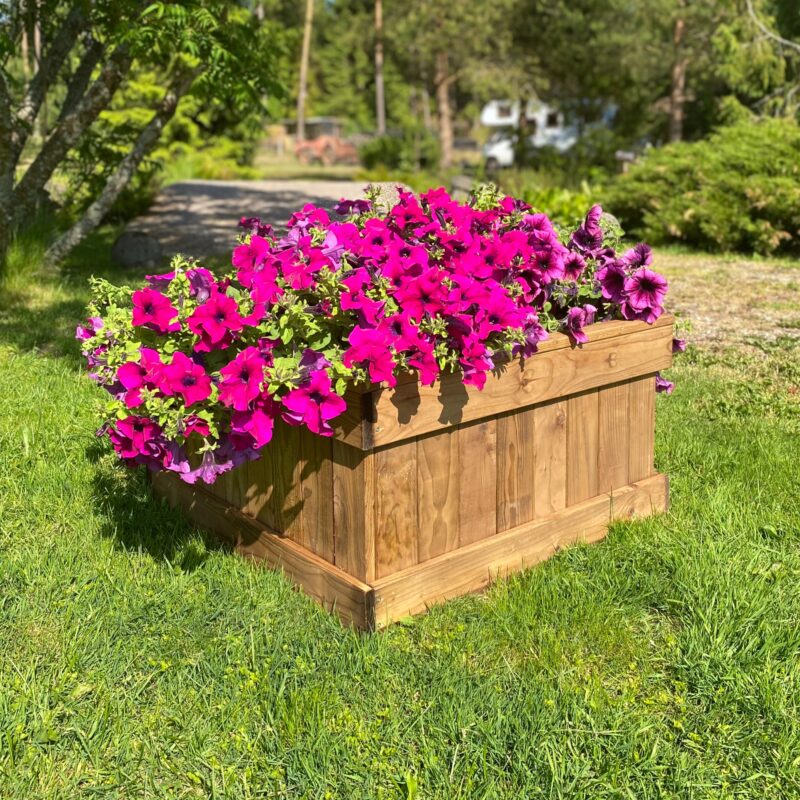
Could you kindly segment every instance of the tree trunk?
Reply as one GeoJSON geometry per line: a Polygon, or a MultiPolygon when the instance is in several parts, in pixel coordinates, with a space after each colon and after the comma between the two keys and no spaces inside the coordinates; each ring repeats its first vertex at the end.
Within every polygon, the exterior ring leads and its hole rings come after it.
{"type": "Polygon", "coordinates": [[[73,112],[64,117],[48,138],[18,184],[14,192],[14,201],[17,220],[24,220],[31,214],[47,182],[68,152],[107,106],[130,68],[133,59],[124,45],[114,51],[100,73],[73,112]]]}
{"type": "Polygon", "coordinates": [[[13,127],[11,115],[11,99],[5,71],[0,70],[0,270],[4,267],[6,256],[11,240],[13,225],[12,202],[15,166],[10,156],[12,147],[13,127]]]}
{"type": "MultiPolygon", "coordinates": [[[[16,162],[32,129],[48,90],[56,78],[61,67],[74,44],[77,36],[87,23],[81,4],[76,3],[62,24],[46,53],[41,57],[35,73],[27,88],[18,108],[11,154],[12,159],[16,162]]],[[[39,23],[36,19],[33,24],[33,53],[35,57],[40,46],[37,40],[39,29],[39,23]]],[[[22,34],[27,50],[27,25],[22,34]]]]}
{"type": "Polygon", "coordinates": [[[432,132],[434,128],[431,111],[430,96],[427,85],[423,85],[421,90],[422,100],[422,112],[423,126],[427,132],[432,132]]]}
{"type": "Polygon", "coordinates": [[[47,251],[44,261],[50,265],[56,265],[93,230],[98,226],[135,173],[142,161],[156,145],[165,126],[174,115],[181,97],[190,89],[193,81],[199,73],[199,69],[189,72],[183,72],[173,80],[153,117],[137,138],[134,144],[109,178],[99,196],[89,207],[77,223],[60,237],[47,251]]]}
{"type": "Polygon", "coordinates": [[[438,128],[441,153],[441,167],[447,169],[452,165],[453,157],[453,138],[452,111],[450,103],[450,86],[455,78],[449,74],[448,63],[448,57],[446,52],[441,52],[436,55],[434,84],[436,89],[436,97],[438,120],[438,128]]]}
{"type": "Polygon", "coordinates": [[[297,142],[305,141],[305,108],[307,89],[307,84],[314,5],[314,0],[306,0],[306,6],[300,68],[296,120],[297,125],[296,136],[297,142]]]}
{"type": "Polygon", "coordinates": [[[680,142],[683,138],[686,93],[685,93],[688,62],[683,46],[685,31],[685,20],[680,16],[675,20],[673,32],[673,41],[675,49],[675,57],[671,73],[671,87],[669,109],[669,142],[680,142]]]}
{"type": "Polygon", "coordinates": [[[383,41],[383,27],[382,0],[375,0],[375,88],[377,135],[382,136],[386,134],[386,121],[383,66],[384,62],[383,41]]]}
{"type": "Polygon", "coordinates": [[[86,91],[93,72],[103,55],[105,47],[97,40],[93,39],[87,47],[81,60],[69,81],[67,88],[67,93],[60,110],[57,122],[63,121],[69,114],[73,113],[86,91]]]}

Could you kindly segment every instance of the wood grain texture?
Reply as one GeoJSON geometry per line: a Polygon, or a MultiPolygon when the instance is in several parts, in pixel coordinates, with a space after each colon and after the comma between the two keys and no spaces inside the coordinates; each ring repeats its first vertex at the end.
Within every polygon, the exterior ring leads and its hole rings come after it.
{"type": "Polygon", "coordinates": [[[333,440],[333,462],[334,563],[348,573],[366,582],[373,581],[375,574],[374,510],[375,506],[374,467],[372,454],[333,440]]]}
{"type": "Polygon", "coordinates": [[[631,509],[639,510],[641,516],[666,510],[666,478],[662,475],[654,475],[647,479],[615,491],[613,508],[611,493],[600,495],[562,510],[543,520],[536,520],[381,579],[374,583],[376,626],[383,626],[395,620],[424,611],[432,605],[453,597],[483,589],[498,577],[526,568],[549,557],[562,548],[579,541],[594,542],[606,536],[609,523],[615,519],[627,517],[631,509]]]}
{"type": "Polygon", "coordinates": [[[436,434],[418,438],[417,445],[418,486],[418,521],[419,525],[418,556],[421,562],[457,548],[459,539],[459,469],[457,429],[449,429],[436,434]]]}
{"type": "Polygon", "coordinates": [[[270,532],[263,525],[230,506],[219,498],[196,486],[191,486],[168,474],[162,473],[152,477],[154,492],[166,498],[171,505],[181,508],[188,517],[204,528],[228,540],[240,554],[260,560],[280,569],[294,582],[326,608],[337,613],[342,620],[361,628],[371,629],[374,625],[374,594],[370,586],[339,569],[292,541],[270,532]]]}
{"type": "Polygon", "coordinates": [[[497,420],[491,419],[458,427],[456,434],[458,441],[459,483],[459,547],[494,535],[497,531],[497,420]]]}
{"type": "Polygon", "coordinates": [[[527,409],[502,415],[497,418],[497,531],[503,531],[529,521],[534,518],[534,409],[527,409]]]}
{"type": "Polygon", "coordinates": [[[419,533],[417,500],[418,494],[417,453],[417,442],[413,440],[374,451],[373,455],[375,476],[375,532],[376,576],[381,577],[418,563],[418,539],[419,533]]]}
{"type": "Polygon", "coordinates": [[[654,470],[655,414],[655,375],[650,375],[629,382],[629,437],[628,478],[631,483],[649,476],[654,470]]]}
{"type": "Polygon", "coordinates": [[[332,461],[332,438],[319,436],[307,430],[301,430],[301,451],[303,463],[302,474],[302,544],[316,554],[332,564],[334,560],[333,470],[332,461]]]}
{"type": "Polygon", "coordinates": [[[533,411],[534,421],[534,514],[536,519],[546,517],[564,508],[566,504],[567,459],[566,446],[567,441],[566,402],[558,401],[536,406],[533,411]]]}
{"type": "Polygon", "coordinates": [[[300,447],[300,428],[278,421],[275,425],[270,451],[273,473],[273,489],[271,499],[272,512],[274,513],[276,529],[301,545],[303,540],[302,529],[302,485],[303,459],[300,447]]]}
{"type": "Polygon", "coordinates": [[[363,447],[380,446],[461,424],[523,408],[609,384],[624,381],[671,366],[672,318],[665,315],[653,326],[635,322],[598,323],[590,333],[589,341],[580,348],[561,343],[545,348],[525,361],[515,360],[503,366],[499,373],[489,377],[483,391],[462,384],[460,375],[447,374],[433,387],[422,386],[414,382],[398,382],[396,389],[376,389],[362,398],[362,412],[366,408],[374,421],[364,423],[371,433],[363,437],[363,447]],[[616,333],[612,337],[601,332],[607,325],[616,333]]]}
{"type": "Polygon", "coordinates": [[[608,492],[615,488],[628,484],[629,426],[628,414],[629,410],[629,385],[624,383],[602,389],[599,393],[598,476],[598,489],[602,492],[608,492]]]}
{"type": "Polygon", "coordinates": [[[598,466],[597,462],[599,427],[599,398],[597,389],[570,397],[567,401],[567,491],[566,502],[568,506],[588,499],[598,494],[598,466]]]}

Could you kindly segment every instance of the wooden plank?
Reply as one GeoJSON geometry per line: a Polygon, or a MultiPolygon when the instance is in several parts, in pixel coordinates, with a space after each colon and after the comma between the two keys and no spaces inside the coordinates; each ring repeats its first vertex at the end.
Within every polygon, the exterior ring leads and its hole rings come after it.
{"type": "Polygon", "coordinates": [[[375,572],[374,507],[375,501],[373,455],[334,440],[333,445],[333,502],[334,524],[334,563],[349,574],[367,582],[374,580],[375,572]]]}
{"type": "MultiPolygon", "coordinates": [[[[374,584],[376,625],[381,626],[406,616],[424,611],[432,605],[450,598],[483,589],[499,576],[526,568],[549,557],[562,548],[579,541],[592,542],[603,538],[612,519],[611,493],[598,496],[564,509],[545,519],[530,522],[378,580],[374,584]]],[[[666,509],[665,476],[655,475],[645,480],[616,491],[614,495],[620,512],[634,507],[649,514],[666,509]]]]}
{"type": "Polygon", "coordinates": [[[611,492],[611,521],[621,521],[647,517],[667,510],[669,506],[669,480],[667,475],[656,473],[646,478],[611,492]],[[648,491],[636,491],[635,487],[648,486],[648,491]]]}
{"type": "Polygon", "coordinates": [[[459,426],[456,434],[458,442],[459,480],[459,547],[494,535],[497,531],[497,419],[490,419],[485,421],[459,426]]]}
{"type": "Polygon", "coordinates": [[[427,560],[458,547],[459,539],[459,470],[457,430],[452,428],[436,434],[419,438],[417,442],[418,490],[418,521],[419,525],[418,556],[420,562],[427,560]]]}
{"type": "Polygon", "coordinates": [[[300,444],[303,462],[302,473],[302,492],[303,502],[302,513],[303,545],[328,562],[333,563],[334,559],[333,473],[332,460],[332,438],[319,436],[305,429],[301,429],[301,440],[300,444]]]}
{"type": "Polygon", "coordinates": [[[529,521],[534,518],[534,409],[518,411],[497,417],[497,531],[503,531],[529,521]]]}
{"type": "Polygon", "coordinates": [[[243,514],[200,487],[187,485],[171,475],[161,473],[154,476],[152,480],[155,492],[166,498],[171,505],[181,508],[188,517],[205,529],[214,532],[231,542],[240,554],[267,562],[271,566],[282,569],[286,576],[326,608],[336,612],[342,620],[361,628],[371,629],[374,625],[374,595],[370,586],[354,578],[288,539],[279,536],[269,531],[260,523],[243,514]]]}
{"type": "Polygon", "coordinates": [[[489,377],[483,390],[461,384],[461,375],[447,374],[431,388],[412,383],[399,383],[396,389],[376,389],[366,398],[375,421],[369,424],[372,434],[366,437],[376,447],[472,421],[508,412],[613,383],[624,381],[667,368],[672,364],[672,328],[664,324],[652,327],[632,322],[633,327],[623,335],[592,339],[582,347],[550,349],[536,354],[524,362],[517,360],[508,363],[496,374],[489,377]]]}
{"type": "Polygon", "coordinates": [[[628,460],[629,482],[637,481],[649,476],[654,470],[655,410],[655,375],[651,375],[629,382],[629,455],[628,460]]]}
{"type": "Polygon", "coordinates": [[[602,493],[628,484],[629,426],[628,414],[629,410],[629,400],[628,383],[622,383],[599,390],[598,472],[598,488],[602,493]]]}
{"type": "MultiPolygon", "coordinates": [[[[675,319],[672,314],[663,314],[656,322],[649,326],[644,322],[607,319],[586,327],[584,330],[590,343],[626,335],[642,330],[666,327],[670,328],[674,327],[675,319]]],[[[537,354],[556,350],[574,348],[573,343],[567,335],[559,333],[551,333],[547,339],[539,343],[537,354]]],[[[348,387],[348,395],[369,394],[382,387],[380,383],[365,383],[348,387]]],[[[418,383],[417,373],[402,373],[396,377],[398,385],[418,383]]]]}
{"type": "Polygon", "coordinates": [[[567,437],[566,414],[566,402],[558,401],[537,406],[533,411],[534,423],[534,513],[536,518],[547,517],[564,508],[566,504],[567,457],[566,448],[567,437]]]}
{"type": "Polygon", "coordinates": [[[382,577],[417,563],[418,557],[417,458],[417,442],[413,440],[377,450],[373,453],[375,478],[375,530],[376,576],[382,577]]]}
{"type": "Polygon", "coordinates": [[[597,463],[599,424],[599,395],[597,389],[570,397],[567,401],[567,493],[566,502],[568,506],[588,499],[598,494],[598,476],[597,463]]]}

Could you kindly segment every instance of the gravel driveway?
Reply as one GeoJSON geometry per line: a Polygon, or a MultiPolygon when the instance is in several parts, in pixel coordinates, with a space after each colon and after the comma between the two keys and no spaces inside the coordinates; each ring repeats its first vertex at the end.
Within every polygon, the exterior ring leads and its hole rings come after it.
{"type": "Polygon", "coordinates": [[[238,221],[243,216],[258,216],[277,227],[283,227],[293,212],[309,202],[331,209],[340,198],[354,199],[363,195],[364,184],[352,181],[273,180],[269,181],[212,181],[190,180],[169,185],[161,191],[148,213],[132,221],[125,230],[146,232],[158,239],[165,254],[182,253],[200,258],[229,253],[235,242],[238,221]]]}

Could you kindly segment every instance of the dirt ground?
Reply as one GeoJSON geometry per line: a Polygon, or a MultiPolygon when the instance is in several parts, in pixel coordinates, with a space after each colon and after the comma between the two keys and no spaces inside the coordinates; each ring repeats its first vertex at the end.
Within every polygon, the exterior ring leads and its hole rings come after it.
{"type": "Polygon", "coordinates": [[[744,346],[756,340],[774,341],[783,337],[800,339],[800,261],[776,260],[759,260],[728,255],[684,254],[668,250],[656,252],[654,267],[669,279],[668,308],[690,323],[689,339],[695,344],[717,349],[731,345],[744,346]]]}

